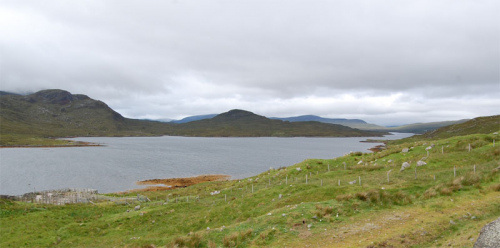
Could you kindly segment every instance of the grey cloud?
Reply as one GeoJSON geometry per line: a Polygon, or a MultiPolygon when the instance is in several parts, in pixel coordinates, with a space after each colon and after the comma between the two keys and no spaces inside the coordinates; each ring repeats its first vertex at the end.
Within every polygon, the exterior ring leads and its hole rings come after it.
{"type": "MultiPolygon", "coordinates": [[[[455,103],[466,102],[471,106],[486,99],[494,106],[500,104],[500,57],[498,12],[500,4],[493,0],[473,1],[308,1],[160,1],[154,2],[132,1],[96,1],[74,2],[50,0],[46,1],[3,1],[0,5],[1,18],[0,31],[5,34],[0,39],[1,90],[32,91],[48,88],[60,88],[100,99],[129,117],[182,117],[186,115],[215,113],[238,107],[269,115],[295,114],[321,114],[329,117],[354,115],[385,118],[390,115],[415,118],[431,110],[434,105],[450,101],[455,103]],[[357,105],[355,101],[338,102],[345,94],[358,97],[362,105],[357,105]],[[411,100],[389,101],[391,95],[402,93],[411,100]],[[369,101],[384,101],[385,105],[369,101]]],[[[454,111],[459,106],[442,104],[447,108],[432,115],[429,119],[473,117],[480,114],[496,114],[492,108],[482,106],[485,111],[464,107],[468,111],[454,111]]]]}

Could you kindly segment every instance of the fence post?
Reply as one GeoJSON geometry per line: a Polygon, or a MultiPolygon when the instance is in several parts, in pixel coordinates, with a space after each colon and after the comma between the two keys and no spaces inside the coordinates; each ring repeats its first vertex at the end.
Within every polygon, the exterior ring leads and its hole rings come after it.
{"type": "Polygon", "coordinates": [[[328,164],[328,172],[330,172],[330,164],[328,164]]]}
{"type": "Polygon", "coordinates": [[[359,184],[361,187],[361,177],[359,175],[359,184]]]}
{"type": "Polygon", "coordinates": [[[340,178],[338,181],[338,186],[340,186],[340,178]]]}
{"type": "Polygon", "coordinates": [[[286,174],[286,183],[284,184],[288,185],[288,176],[286,174]]]}
{"type": "Polygon", "coordinates": [[[469,142],[468,150],[470,153],[471,150],[471,146],[469,142]]]}
{"type": "Polygon", "coordinates": [[[454,178],[456,178],[456,166],[454,166],[454,178]]]}
{"type": "Polygon", "coordinates": [[[343,162],[344,168],[345,171],[346,169],[346,162],[343,162]]]}
{"type": "Polygon", "coordinates": [[[225,202],[227,202],[227,194],[225,194],[225,202]]]}
{"type": "Polygon", "coordinates": [[[308,178],[306,173],[306,184],[308,184],[308,178]]]}
{"type": "Polygon", "coordinates": [[[252,183],[252,193],[254,193],[254,185],[252,183]]]}
{"type": "Polygon", "coordinates": [[[444,146],[442,146],[442,154],[444,154],[444,146]]]}
{"type": "Polygon", "coordinates": [[[417,166],[415,164],[415,179],[417,179],[417,166]]]}
{"type": "Polygon", "coordinates": [[[390,176],[389,175],[392,170],[392,169],[388,171],[387,174],[387,181],[389,184],[390,180],[390,176]]]}
{"type": "Polygon", "coordinates": [[[476,172],[476,165],[474,165],[474,175],[476,172]]]}

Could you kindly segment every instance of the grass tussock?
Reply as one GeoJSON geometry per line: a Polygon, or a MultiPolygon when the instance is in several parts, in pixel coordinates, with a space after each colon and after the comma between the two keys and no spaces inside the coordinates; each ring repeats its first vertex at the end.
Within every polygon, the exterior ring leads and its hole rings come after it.
{"type": "Polygon", "coordinates": [[[329,217],[333,212],[333,207],[329,206],[315,205],[316,211],[314,211],[314,215],[318,217],[319,218],[329,217]]]}
{"type": "Polygon", "coordinates": [[[245,231],[238,232],[234,232],[228,235],[224,235],[222,242],[224,247],[238,247],[244,242],[248,240],[252,237],[253,231],[254,230],[250,228],[245,231]]]}
{"type": "Polygon", "coordinates": [[[500,182],[499,184],[495,184],[491,186],[491,190],[494,191],[500,192],[500,182]]]}
{"type": "Polygon", "coordinates": [[[336,200],[340,202],[343,201],[348,201],[354,198],[355,197],[351,194],[340,194],[342,195],[337,195],[336,198],[336,200]]]}

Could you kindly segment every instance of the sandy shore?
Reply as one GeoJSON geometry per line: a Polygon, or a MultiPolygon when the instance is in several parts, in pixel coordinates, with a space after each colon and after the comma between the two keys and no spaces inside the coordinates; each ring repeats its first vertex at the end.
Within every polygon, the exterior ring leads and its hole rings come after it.
{"type": "Polygon", "coordinates": [[[141,185],[155,185],[153,186],[149,186],[145,188],[141,189],[135,189],[128,192],[154,191],[161,191],[191,186],[192,185],[206,182],[217,181],[222,181],[227,180],[231,177],[228,175],[201,175],[199,176],[183,178],[177,178],[157,179],[153,179],[141,181],[136,182],[136,184],[141,185]],[[165,186],[158,186],[163,185],[165,186]]]}

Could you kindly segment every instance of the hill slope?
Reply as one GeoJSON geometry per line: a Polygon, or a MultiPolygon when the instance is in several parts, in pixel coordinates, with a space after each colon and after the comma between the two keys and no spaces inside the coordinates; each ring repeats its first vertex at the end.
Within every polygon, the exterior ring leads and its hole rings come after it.
{"type": "Polygon", "coordinates": [[[94,136],[109,136],[118,135],[122,136],[145,135],[155,135],[166,133],[170,127],[168,124],[146,121],[142,121],[125,118],[110,108],[105,103],[90,98],[84,95],[72,94],[66,91],[60,90],[45,90],[25,96],[19,95],[0,95],[0,125],[1,143],[6,144],[10,138],[16,135],[25,135],[37,137],[94,136]]]}
{"type": "Polygon", "coordinates": [[[469,120],[465,122],[447,126],[425,133],[422,137],[431,138],[446,138],[456,136],[468,135],[473,134],[487,134],[500,131],[500,115],[496,115],[494,116],[480,117],[469,120]]]}
{"type": "Polygon", "coordinates": [[[373,124],[370,124],[362,120],[358,119],[354,119],[332,118],[326,118],[314,115],[303,115],[301,116],[289,117],[281,118],[273,117],[270,119],[276,119],[284,121],[296,122],[309,121],[315,121],[324,123],[335,124],[346,126],[363,130],[368,130],[383,129],[384,127],[373,124]]]}
{"type": "Polygon", "coordinates": [[[178,124],[184,123],[201,120],[205,119],[209,119],[214,117],[218,114],[209,114],[205,115],[201,115],[191,116],[184,118],[180,120],[176,120],[170,121],[173,123],[180,123],[178,124]]]}
{"type": "Polygon", "coordinates": [[[313,121],[303,122],[289,122],[278,120],[274,120],[243,110],[233,110],[218,115],[210,119],[206,119],[190,122],[177,126],[175,131],[175,135],[195,136],[221,136],[258,137],[273,136],[282,137],[305,136],[351,137],[362,136],[382,136],[384,133],[364,131],[339,125],[322,123],[313,121]]]}
{"type": "Polygon", "coordinates": [[[445,121],[439,122],[419,123],[409,124],[400,126],[392,127],[387,127],[380,129],[375,128],[370,130],[382,130],[392,132],[414,133],[418,134],[422,134],[426,132],[434,130],[439,128],[456,124],[462,123],[469,120],[459,120],[455,121],[445,121]]]}
{"type": "Polygon", "coordinates": [[[364,130],[372,131],[395,132],[412,133],[416,133],[421,134],[431,130],[446,126],[465,122],[468,120],[448,121],[437,122],[421,123],[417,123],[404,125],[391,127],[386,127],[368,123],[362,120],[358,119],[327,118],[322,117],[314,115],[305,115],[301,116],[292,117],[278,118],[274,117],[270,119],[277,119],[285,121],[295,122],[300,121],[316,121],[324,123],[337,124],[359,129],[364,130]]]}

